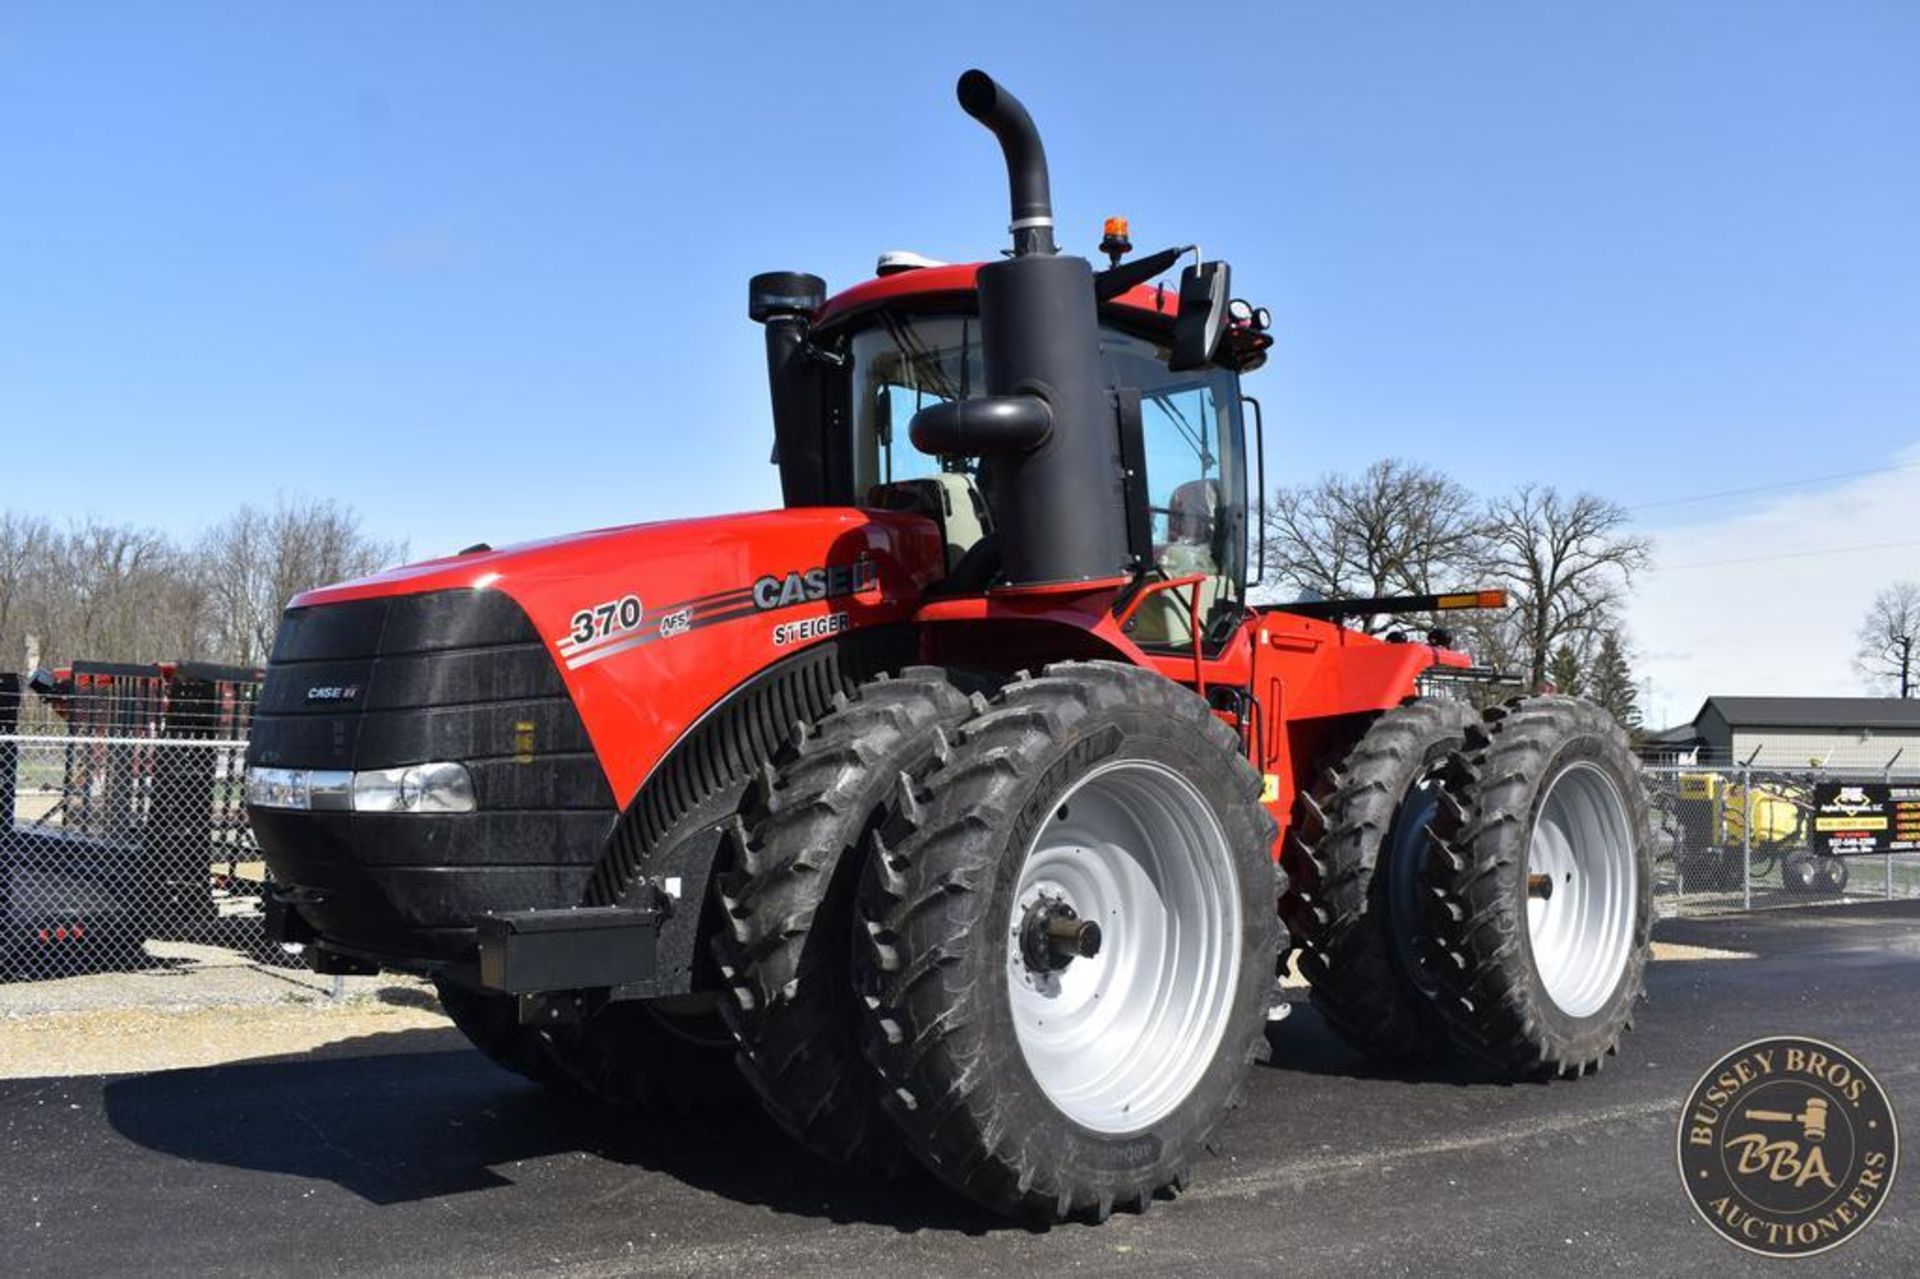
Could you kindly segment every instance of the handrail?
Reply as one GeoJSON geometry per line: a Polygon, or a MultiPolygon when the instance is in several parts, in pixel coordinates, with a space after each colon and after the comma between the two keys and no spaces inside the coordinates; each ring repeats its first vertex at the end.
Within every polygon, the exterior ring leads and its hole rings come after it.
{"type": "Polygon", "coordinates": [[[1116,617],[1116,624],[1124,631],[1146,599],[1156,593],[1187,587],[1191,588],[1187,600],[1196,692],[1204,698],[1206,693],[1204,674],[1204,648],[1199,615],[1200,588],[1213,575],[1196,573],[1149,583],[1139,590],[1116,617]]]}

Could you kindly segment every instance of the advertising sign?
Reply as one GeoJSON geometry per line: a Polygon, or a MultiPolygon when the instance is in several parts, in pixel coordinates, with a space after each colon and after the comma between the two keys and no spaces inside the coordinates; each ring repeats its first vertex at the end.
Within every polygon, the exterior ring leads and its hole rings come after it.
{"type": "Polygon", "coordinates": [[[1823,856],[1871,855],[1920,851],[1920,783],[1853,783],[1825,782],[1814,787],[1813,852],[1823,856]]]}

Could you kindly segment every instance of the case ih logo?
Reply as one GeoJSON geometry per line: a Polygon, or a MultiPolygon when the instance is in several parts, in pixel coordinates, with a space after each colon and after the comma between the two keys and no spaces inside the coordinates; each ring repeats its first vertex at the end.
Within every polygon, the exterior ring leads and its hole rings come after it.
{"type": "Polygon", "coordinates": [[[356,684],[334,685],[312,686],[307,689],[305,699],[307,704],[335,702],[351,702],[360,695],[360,686],[356,684]]]}
{"type": "Polygon", "coordinates": [[[757,580],[752,587],[752,600],[757,609],[765,611],[857,594],[878,585],[878,570],[873,561],[864,557],[849,563],[816,567],[779,576],[766,576],[757,580]]]}

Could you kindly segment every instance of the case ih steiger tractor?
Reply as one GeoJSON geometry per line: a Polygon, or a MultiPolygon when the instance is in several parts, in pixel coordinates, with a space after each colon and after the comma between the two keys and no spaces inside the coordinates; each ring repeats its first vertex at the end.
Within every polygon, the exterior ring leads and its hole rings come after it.
{"type": "Polygon", "coordinates": [[[1109,223],[1105,270],[1055,250],[1046,159],[1028,112],[984,73],[965,74],[958,99],[1000,142],[1011,182],[1011,254],[981,265],[883,260],[880,276],[831,297],[806,273],[756,276],[749,312],[765,329],[783,510],[614,529],[427,562],[296,597],[278,635],[250,747],[250,807],[277,886],[273,925],[324,971],[428,973],[457,1024],[492,1058],[522,1073],[642,1107],[680,1106],[743,1076],[776,1121],[819,1153],[883,1173],[917,1162],[989,1209],[1043,1221],[1140,1207],[1181,1186],[1263,1056],[1283,949],[1296,948],[1316,1006],[1345,1040],[1382,1059],[1461,1051],[1510,1076],[1581,1075],[1612,1053],[1643,990],[1650,889],[1647,810],[1623,736],[1599,709],[1562,697],[1531,697],[1485,713],[1415,695],[1423,671],[1469,664],[1440,634],[1383,641],[1340,626],[1340,617],[1494,604],[1487,594],[1255,607],[1247,602],[1249,439],[1239,381],[1269,346],[1262,314],[1230,298],[1224,262],[1194,261],[1171,290],[1150,284],[1194,249],[1128,259],[1124,225],[1109,223]]]}

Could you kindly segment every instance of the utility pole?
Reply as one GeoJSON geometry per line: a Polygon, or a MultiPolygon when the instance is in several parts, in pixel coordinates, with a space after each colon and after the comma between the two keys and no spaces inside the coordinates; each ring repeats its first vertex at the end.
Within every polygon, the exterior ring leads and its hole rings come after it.
{"type": "Polygon", "coordinates": [[[1911,682],[1910,677],[1913,637],[1909,635],[1896,636],[1894,641],[1901,653],[1900,676],[1900,699],[1905,700],[1911,697],[1911,682]]]}

